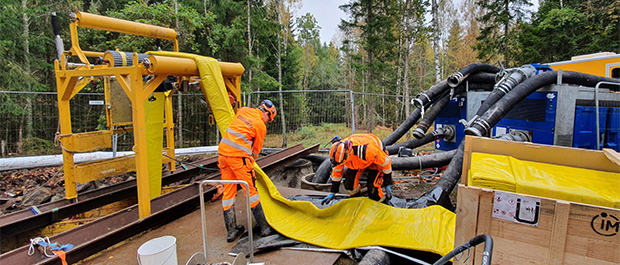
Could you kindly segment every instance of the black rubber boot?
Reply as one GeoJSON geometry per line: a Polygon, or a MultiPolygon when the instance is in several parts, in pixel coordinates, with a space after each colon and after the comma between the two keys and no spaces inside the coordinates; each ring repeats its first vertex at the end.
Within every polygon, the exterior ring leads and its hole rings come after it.
{"type": "Polygon", "coordinates": [[[274,233],[274,231],[269,225],[265,217],[264,212],[262,208],[262,205],[259,203],[256,207],[252,208],[252,212],[260,229],[260,235],[263,237],[268,236],[274,233]]]}
{"type": "Polygon", "coordinates": [[[235,207],[234,205],[229,209],[224,211],[223,214],[226,228],[227,232],[227,242],[230,242],[229,243],[234,241],[245,232],[245,228],[241,225],[237,226],[236,222],[236,218],[235,207]]]}

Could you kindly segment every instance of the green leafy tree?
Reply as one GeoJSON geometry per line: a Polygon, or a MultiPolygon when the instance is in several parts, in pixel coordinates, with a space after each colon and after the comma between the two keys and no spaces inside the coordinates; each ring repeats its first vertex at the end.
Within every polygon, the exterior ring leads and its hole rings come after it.
{"type": "Polygon", "coordinates": [[[518,43],[520,50],[515,59],[522,64],[539,62],[544,63],[568,60],[573,56],[606,51],[620,53],[620,30],[619,25],[620,1],[563,1],[552,0],[542,2],[539,11],[535,14],[531,23],[521,23],[518,34],[518,43]]]}
{"type": "Polygon", "coordinates": [[[477,38],[478,42],[475,47],[478,52],[478,58],[484,61],[488,62],[492,61],[496,58],[500,58],[506,67],[512,66],[512,60],[511,55],[515,53],[516,49],[515,39],[516,35],[512,30],[514,26],[518,24],[525,16],[527,12],[525,8],[533,5],[527,0],[502,0],[498,1],[492,0],[481,0],[476,2],[483,10],[484,14],[478,20],[482,25],[480,34],[477,38]]]}
{"type": "MultiPolygon", "coordinates": [[[[396,34],[399,20],[399,6],[397,1],[358,0],[339,7],[349,15],[349,20],[342,20],[339,27],[348,35],[353,35],[352,32],[359,30],[359,39],[348,40],[345,42],[352,42],[358,45],[359,48],[365,52],[362,64],[356,64],[357,70],[364,73],[362,88],[363,92],[388,94],[391,87],[396,87],[395,80],[397,80],[394,61],[397,61],[397,51],[398,39],[396,34]]],[[[361,107],[366,111],[363,118],[365,118],[367,131],[372,132],[376,118],[380,112],[375,108],[384,106],[376,106],[374,101],[369,101],[368,105],[361,107]]]]}

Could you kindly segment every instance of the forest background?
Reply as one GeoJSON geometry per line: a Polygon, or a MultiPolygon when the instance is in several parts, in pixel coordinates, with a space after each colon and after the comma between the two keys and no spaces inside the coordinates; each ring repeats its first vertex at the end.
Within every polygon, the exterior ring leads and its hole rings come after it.
{"type": "MultiPolygon", "coordinates": [[[[0,91],[56,91],[53,64],[56,54],[50,18],[52,11],[58,14],[66,49],[69,45],[69,12],[81,11],[172,28],[179,32],[180,51],[198,54],[229,62],[241,62],[246,70],[242,79],[242,91],[313,90],[331,90],[344,89],[356,92],[403,96],[407,99],[428,88],[465,66],[477,61],[510,67],[531,63],[544,63],[568,60],[573,56],[604,51],[620,53],[620,0],[541,0],[538,10],[533,10],[531,0],[382,0],[353,0],[339,7],[348,15],[339,25],[339,32],[330,43],[319,41],[320,27],[312,13],[298,14],[301,0],[178,0],[156,1],[100,0],[1,0],[0,8],[0,91]]],[[[113,49],[132,52],[143,52],[157,49],[155,40],[151,39],[97,30],[80,29],[80,45],[83,50],[103,51],[113,49]]],[[[32,137],[32,104],[12,104],[9,94],[0,94],[0,115],[7,117],[3,122],[20,123],[20,139],[32,137]]],[[[101,84],[91,84],[83,92],[102,92],[101,84]]],[[[162,50],[171,50],[171,42],[162,41],[162,50]]],[[[405,104],[406,117],[410,114],[409,104],[405,104]]]]}

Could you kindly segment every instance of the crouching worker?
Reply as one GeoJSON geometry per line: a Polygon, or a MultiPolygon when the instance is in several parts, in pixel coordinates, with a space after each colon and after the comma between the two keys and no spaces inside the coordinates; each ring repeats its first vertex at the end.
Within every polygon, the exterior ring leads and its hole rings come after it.
{"type": "MultiPolygon", "coordinates": [[[[254,217],[260,228],[260,232],[261,236],[272,235],[273,231],[267,222],[261,205],[259,196],[255,184],[256,179],[254,174],[253,165],[262,148],[266,134],[266,122],[272,123],[276,115],[276,108],[270,100],[264,100],[258,108],[254,108],[244,107],[238,110],[235,119],[231,122],[219,144],[218,151],[219,155],[218,160],[218,166],[220,170],[222,180],[241,180],[246,181],[249,185],[249,190],[250,197],[245,199],[250,200],[250,204],[254,217]]],[[[233,242],[246,231],[243,225],[237,225],[236,221],[235,204],[237,193],[237,184],[224,184],[224,189],[222,201],[224,219],[227,232],[227,242],[233,242]]],[[[246,187],[241,185],[245,192],[246,187]]]]}
{"type": "Polygon", "coordinates": [[[392,183],[392,171],[391,160],[382,141],[376,136],[372,134],[354,134],[342,140],[337,136],[332,140],[332,144],[329,155],[332,166],[332,181],[331,194],[324,198],[321,204],[327,204],[332,201],[337,192],[344,174],[344,186],[348,194],[352,197],[360,196],[360,188],[359,179],[364,171],[368,169],[367,185],[369,198],[384,203],[388,205],[392,195],[390,186],[392,183]],[[385,186],[388,194],[383,193],[382,186],[385,186]]]}

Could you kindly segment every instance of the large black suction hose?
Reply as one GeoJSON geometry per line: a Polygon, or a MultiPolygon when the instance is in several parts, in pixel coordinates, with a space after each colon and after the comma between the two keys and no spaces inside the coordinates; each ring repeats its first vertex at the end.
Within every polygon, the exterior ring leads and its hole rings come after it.
{"type": "Polygon", "coordinates": [[[436,152],[432,154],[428,155],[419,156],[411,157],[395,157],[391,158],[392,168],[394,170],[412,170],[428,168],[442,167],[449,164],[453,156],[456,154],[457,150],[453,150],[449,151],[441,152],[436,152]]]}
{"type": "MultiPolygon", "coordinates": [[[[464,81],[466,81],[470,83],[488,84],[492,84],[494,85],[496,83],[497,73],[479,72],[478,72],[468,76],[464,81]]],[[[459,84],[463,86],[463,83],[459,84]]]]}
{"type": "Polygon", "coordinates": [[[423,138],[419,139],[413,139],[404,143],[401,143],[389,146],[385,149],[388,151],[389,155],[393,155],[398,154],[400,148],[403,147],[412,149],[416,148],[433,141],[442,138],[448,140],[454,138],[455,134],[453,127],[445,127],[443,128],[439,128],[430,133],[426,134],[423,138]]]}
{"type": "Polygon", "coordinates": [[[55,36],[55,44],[57,52],[57,58],[59,62],[63,61],[61,59],[64,52],[64,45],[62,40],[60,36],[60,28],[58,18],[55,12],[52,12],[51,17],[51,22],[53,30],[53,32],[55,36]]]}
{"type": "Polygon", "coordinates": [[[475,63],[467,66],[463,68],[459,71],[451,75],[447,79],[447,84],[451,87],[456,87],[465,79],[471,74],[477,72],[483,72],[496,73],[501,70],[499,67],[492,65],[484,63],[475,63]]]}
{"type": "MultiPolygon", "coordinates": [[[[484,136],[488,134],[493,126],[507,114],[511,109],[528,96],[540,88],[557,82],[558,72],[545,72],[528,79],[515,87],[512,92],[503,97],[479,118],[473,121],[470,127],[465,130],[466,135],[484,136]]],[[[569,71],[563,71],[561,77],[563,83],[579,85],[589,87],[595,87],[598,82],[604,81],[612,83],[620,83],[620,80],[593,75],[569,71]]]]}
{"type": "Polygon", "coordinates": [[[330,176],[332,168],[330,159],[326,159],[320,164],[315,173],[312,180],[313,183],[327,183],[328,179],[330,176]]]}
{"type": "Polygon", "coordinates": [[[435,262],[433,265],[441,265],[446,264],[453,258],[460,253],[471,249],[471,248],[484,242],[484,250],[482,254],[482,260],[481,265],[489,265],[491,264],[493,248],[493,241],[491,237],[487,234],[481,234],[469,240],[469,241],[464,244],[460,245],[456,247],[450,252],[435,262]]]}
{"type": "Polygon", "coordinates": [[[446,81],[442,81],[434,86],[433,86],[429,89],[421,93],[414,99],[413,99],[411,103],[418,109],[421,109],[432,102],[438,97],[450,88],[449,87],[446,81]]]}
{"type": "Polygon", "coordinates": [[[481,105],[476,113],[473,117],[467,124],[468,128],[472,124],[474,120],[481,116],[492,106],[515,87],[522,82],[527,79],[535,75],[536,69],[531,65],[524,65],[523,67],[507,70],[506,72],[500,80],[499,79],[493,90],[481,104],[481,105]]]}
{"type": "Polygon", "coordinates": [[[430,109],[424,116],[418,125],[413,131],[412,133],[415,138],[419,139],[423,138],[430,127],[434,121],[441,112],[449,102],[454,96],[459,94],[465,90],[465,86],[460,85],[454,89],[451,93],[445,93],[440,99],[436,101],[430,109]]]}
{"type": "Polygon", "coordinates": [[[383,138],[383,143],[387,146],[394,144],[397,141],[420,119],[421,115],[421,109],[415,109],[409,116],[397,129],[384,139],[383,138]]]}
{"type": "Polygon", "coordinates": [[[426,112],[424,116],[420,122],[413,131],[412,134],[416,139],[422,139],[434,121],[443,109],[449,102],[451,98],[450,94],[446,94],[435,102],[431,108],[426,112]]]}

